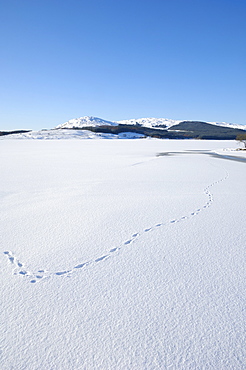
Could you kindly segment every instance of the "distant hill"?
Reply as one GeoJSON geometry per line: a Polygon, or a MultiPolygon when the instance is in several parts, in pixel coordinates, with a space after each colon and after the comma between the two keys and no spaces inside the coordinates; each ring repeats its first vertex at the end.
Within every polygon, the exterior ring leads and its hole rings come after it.
{"type": "Polygon", "coordinates": [[[193,121],[183,121],[178,124],[171,127],[172,130],[181,130],[184,134],[188,132],[193,137],[199,139],[204,139],[208,140],[212,139],[231,140],[235,139],[239,134],[244,133],[246,128],[235,128],[227,126],[223,126],[211,124],[205,122],[193,121]]]}
{"type": "Polygon", "coordinates": [[[87,117],[87,116],[68,121],[63,124],[56,127],[56,129],[73,129],[88,130],[97,133],[113,134],[117,135],[124,132],[130,132],[147,136],[159,138],[178,139],[185,139],[189,138],[210,140],[214,139],[219,140],[234,140],[240,133],[245,133],[246,127],[242,125],[236,125],[225,123],[209,122],[211,123],[196,121],[182,121],[159,118],[146,118],[117,121],[108,121],[95,117],[87,117]]]}
{"type": "Polygon", "coordinates": [[[14,134],[18,134],[30,132],[32,130],[16,130],[12,131],[0,131],[0,136],[4,136],[14,134]]]}
{"type": "Polygon", "coordinates": [[[72,119],[50,130],[43,130],[36,132],[28,130],[8,131],[0,131],[0,136],[12,135],[9,137],[14,137],[22,139],[45,139],[94,138],[130,138],[151,137],[163,139],[192,139],[215,140],[234,140],[240,134],[245,134],[246,126],[226,123],[210,122],[173,120],[162,118],[145,118],[116,121],[110,121],[95,117],[84,116],[76,119],[72,119]]]}

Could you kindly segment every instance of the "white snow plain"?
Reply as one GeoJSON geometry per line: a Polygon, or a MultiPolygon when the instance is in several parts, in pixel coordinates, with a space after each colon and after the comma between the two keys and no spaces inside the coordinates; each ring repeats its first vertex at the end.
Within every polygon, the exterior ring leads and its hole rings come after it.
{"type": "Polygon", "coordinates": [[[0,140],[0,185],[1,251],[0,255],[1,311],[0,369],[7,370],[137,369],[245,369],[245,252],[246,152],[236,152],[240,160],[232,160],[238,143],[231,141],[159,140],[152,139],[129,140],[0,140]],[[228,147],[235,150],[226,150],[226,157],[221,156],[228,147]]]}

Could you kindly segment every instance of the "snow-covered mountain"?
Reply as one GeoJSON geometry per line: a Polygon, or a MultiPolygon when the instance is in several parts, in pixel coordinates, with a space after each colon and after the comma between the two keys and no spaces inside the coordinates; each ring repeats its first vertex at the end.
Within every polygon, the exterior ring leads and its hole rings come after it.
{"type": "Polygon", "coordinates": [[[95,117],[90,117],[86,116],[71,120],[56,127],[56,129],[74,129],[89,130],[95,133],[99,133],[119,135],[125,132],[131,132],[143,135],[146,137],[152,137],[166,139],[205,139],[235,140],[238,135],[245,132],[246,126],[238,125],[233,125],[228,123],[208,122],[180,120],[175,120],[163,118],[144,118],[115,121],[110,121],[95,117]]]}
{"type": "MultiPolygon", "coordinates": [[[[164,118],[146,118],[132,119],[116,121],[111,121],[102,119],[97,117],[89,116],[85,116],[80,118],[72,119],[66,122],[55,127],[57,129],[64,129],[81,128],[92,127],[109,126],[128,125],[134,125],[143,127],[163,129],[169,129],[173,126],[178,125],[179,123],[188,120],[176,120],[164,118]]],[[[242,125],[228,123],[222,122],[206,122],[213,125],[225,127],[230,128],[241,129],[246,130],[246,127],[242,125]]]]}
{"type": "Polygon", "coordinates": [[[141,118],[137,119],[133,119],[117,121],[118,124],[129,125],[137,125],[145,127],[154,128],[163,128],[167,129],[181,122],[180,120],[175,120],[163,118],[141,118]]]}
{"type": "Polygon", "coordinates": [[[144,118],[115,121],[110,121],[95,117],[84,116],[76,119],[72,119],[50,130],[19,132],[0,132],[0,138],[8,136],[8,138],[25,139],[89,139],[96,138],[113,139],[126,138],[131,139],[147,137],[151,137],[163,139],[205,139],[209,140],[213,139],[228,140],[235,140],[239,134],[245,133],[246,126],[226,123],[191,121],[185,121],[162,118],[144,118]]]}
{"type": "Polygon", "coordinates": [[[116,126],[119,124],[117,123],[112,121],[108,121],[97,117],[87,116],[82,117],[73,119],[72,119],[64,123],[57,126],[56,129],[62,129],[81,128],[91,127],[104,126],[116,126]]]}
{"type": "Polygon", "coordinates": [[[84,116],[76,119],[72,119],[66,122],[55,127],[57,129],[85,128],[88,127],[110,126],[127,125],[135,125],[144,127],[155,128],[163,128],[167,129],[174,125],[175,125],[181,122],[180,120],[176,120],[161,118],[146,118],[132,119],[116,121],[111,121],[102,119],[97,117],[89,116],[84,116]]]}
{"type": "Polygon", "coordinates": [[[244,125],[236,124],[221,122],[209,122],[207,123],[215,125],[229,128],[233,128],[237,129],[246,130],[246,126],[244,125]]]}

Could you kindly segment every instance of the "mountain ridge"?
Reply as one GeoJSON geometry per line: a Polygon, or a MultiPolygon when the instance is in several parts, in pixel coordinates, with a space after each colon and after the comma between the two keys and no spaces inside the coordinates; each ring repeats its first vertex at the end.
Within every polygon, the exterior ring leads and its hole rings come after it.
{"type": "Polygon", "coordinates": [[[204,139],[209,140],[213,139],[222,140],[233,140],[240,134],[245,133],[246,127],[241,125],[236,125],[225,123],[194,121],[184,121],[161,118],[145,118],[115,121],[107,121],[100,118],[86,116],[70,120],[61,125],[57,126],[56,129],[65,129],[88,130],[97,133],[111,134],[118,135],[124,132],[128,132],[143,135],[146,137],[153,137],[163,139],[204,139]]]}
{"type": "Polygon", "coordinates": [[[246,134],[246,126],[226,123],[194,121],[186,121],[161,118],[144,118],[114,121],[105,120],[101,118],[90,116],[85,116],[78,118],[72,119],[49,130],[31,131],[18,130],[18,131],[0,132],[0,136],[4,137],[26,139],[70,139],[74,138],[87,139],[103,138],[104,139],[120,139],[125,138],[132,139],[148,137],[163,139],[193,139],[216,140],[235,140],[239,134],[246,134]]]}
{"type": "MultiPolygon", "coordinates": [[[[66,128],[78,128],[91,127],[106,126],[129,125],[135,125],[154,128],[162,128],[169,129],[173,126],[178,124],[182,122],[201,122],[203,121],[183,120],[176,120],[164,118],[156,118],[152,117],[146,118],[131,119],[115,121],[106,120],[104,119],[92,116],[82,116],[82,117],[71,119],[68,121],[55,127],[55,129],[66,128]]],[[[203,122],[212,125],[225,127],[239,129],[246,129],[243,125],[221,122],[207,122],[203,122]]]]}

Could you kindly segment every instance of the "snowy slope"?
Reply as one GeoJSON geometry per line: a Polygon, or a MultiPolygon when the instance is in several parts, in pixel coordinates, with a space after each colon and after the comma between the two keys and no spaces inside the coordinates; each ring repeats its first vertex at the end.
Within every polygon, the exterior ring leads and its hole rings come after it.
{"type": "Polygon", "coordinates": [[[174,120],[162,118],[140,118],[138,119],[134,119],[117,121],[118,124],[131,125],[135,125],[137,124],[141,126],[153,128],[161,128],[166,126],[166,128],[170,128],[172,126],[177,124],[181,122],[180,120],[174,120]]]}
{"type": "Polygon", "coordinates": [[[83,116],[85,117],[75,118],[77,119],[72,119],[62,124],[57,126],[56,129],[65,128],[78,128],[102,126],[106,125],[117,126],[117,123],[115,122],[105,120],[100,118],[88,116],[83,116]]]}
{"type": "Polygon", "coordinates": [[[200,369],[227,369],[240,370],[245,368],[245,228],[246,178],[245,163],[211,156],[211,152],[237,145],[233,141],[147,140],[115,140],[56,141],[32,140],[3,140],[0,146],[0,227],[0,267],[1,304],[0,315],[0,368],[22,370],[74,370],[115,369],[119,370],[200,369]]]}
{"type": "Polygon", "coordinates": [[[29,131],[31,132],[18,134],[4,136],[0,137],[0,140],[21,139],[27,139],[50,140],[54,140],[75,139],[131,139],[142,138],[145,136],[140,134],[128,132],[121,133],[117,135],[112,134],[100,133],[94,133],[88,130],[84,130],[56,129],[51,130],[29,131]]]}
{"type": "Polygon", "coordinates": [[[208,122],[206,123],[212,124],[218,126],[226,127],[231,128],[239,129],[244,130],[246,130],[246,126],[244,125],[236,124],[221,122],[220,123],[216,122],[208,122]]]}

